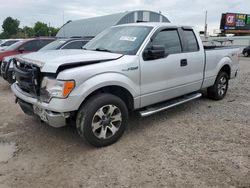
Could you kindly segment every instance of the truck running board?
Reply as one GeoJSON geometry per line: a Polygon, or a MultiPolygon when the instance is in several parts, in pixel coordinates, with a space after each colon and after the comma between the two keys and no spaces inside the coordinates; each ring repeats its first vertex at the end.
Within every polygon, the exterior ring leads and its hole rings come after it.
{"type": "Polygon", "coordinates": [[[173,99],[156,105],[146,108],[146,109],[139,112],[141,117],[144,117],[149,116],[156,113],[160,112],[179,105],[193,100],[196,99],[200,98],[203,95],[200,93],[194,93],[192,94],[184,95],[184,96],[173,99]]]}

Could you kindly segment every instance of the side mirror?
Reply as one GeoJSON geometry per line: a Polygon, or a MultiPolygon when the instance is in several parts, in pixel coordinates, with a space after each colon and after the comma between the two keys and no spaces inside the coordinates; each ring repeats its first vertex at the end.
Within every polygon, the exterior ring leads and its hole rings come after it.
{"type": "Polygon", "coordinates": [[[20,47],[18,50],[18,52],[23,53],[25,51],[24,47],[20,47]]]}
{"type": "Polygon", "coordinates": [[[165,47],[162,45],[154,45],[150,47],[144,51],[143,56],[144,60],[151,60],[158,59],[166,57],[165,51],[165,47]]]}

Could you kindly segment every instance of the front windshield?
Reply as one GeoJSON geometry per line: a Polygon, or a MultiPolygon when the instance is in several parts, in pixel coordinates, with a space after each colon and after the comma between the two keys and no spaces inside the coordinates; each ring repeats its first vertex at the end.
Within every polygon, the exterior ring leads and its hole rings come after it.
{"type": "Polygon", "coordinates": [[[52,50],[56,50],[57,49],[67,41],[68,40],[58,40],[54,41],[45,46],[38,51],[52,50]]]}
{"type": "Polygon", "coordinates": [[[22,44],[23,44],[24,41],[19,41],[15,43],[6,48],[5,51],[11,51],[15,50],[22,44]]]}
{"type": "Polygon", "coordinates": [[[105,51],[115,53],[120,53],[126,55],[135,55],[143,42],[149,33],[152,29],[152,27],[142,26],[122,26],[118,27],[113,27],[106,30],[100,34],[84,46],[84,49],[88,50],[101,51],[105,51]]]}

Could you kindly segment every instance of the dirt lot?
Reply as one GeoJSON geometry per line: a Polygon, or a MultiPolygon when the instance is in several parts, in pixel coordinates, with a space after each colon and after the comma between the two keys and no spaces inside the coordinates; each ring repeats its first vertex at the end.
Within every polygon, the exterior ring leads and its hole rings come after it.
{"type": "Polygon", "coordinates": [[[97,149],[90,146],[79,138],[73,126],[56,129],[50,127],[29,116],[24,115],[18,106],[14,104],[14,98],[7,83],[0,79],[0,187],[21,187],[25,188],[34,187],[66,187],[160,187],[241,187],[250,188],[250,58],[241,58],[241,72],[238,79],[230,81],[230,87],[227,97],[219,103],[203,98],[144,119],[134,115],[130,118],[128,130],[119,142],[109,147],[97,149]]]}

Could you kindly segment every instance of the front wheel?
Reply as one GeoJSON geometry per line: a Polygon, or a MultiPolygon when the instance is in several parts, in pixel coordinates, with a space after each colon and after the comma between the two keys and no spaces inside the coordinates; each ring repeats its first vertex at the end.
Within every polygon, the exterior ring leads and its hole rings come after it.
{"type": "Polygon", "coordinates": [[[247,51],[243,53],[245,57],[248,57],[249,55],[249,53],[247,51]]]}
{"type": "Polygon", "coordinates": [[[229,77],[227,73],[223,72],[220,72],[217,77],[215,82],[213,86],[209,87],[207,90],[208,97],[214,100],[220,100],[224,98],[227,92],[228,88],[229,81],[229,77]]]}
{"type": "Polygon", "coordinates": [[[126,128],[127,124],[128,116],[128,112],[127,108],[125,104],[119,97],[109,94],[103,94],[95,95],[87,101],[80,109],[77,115],[76,126],[78,132],[80,136],[85,138],[89,143],[97,147],[100,147],[110,145],[116,142],[123,134],[126,128]]]}

